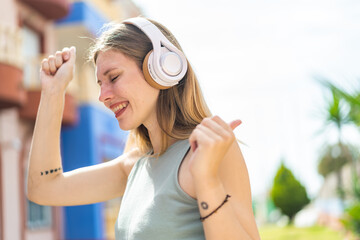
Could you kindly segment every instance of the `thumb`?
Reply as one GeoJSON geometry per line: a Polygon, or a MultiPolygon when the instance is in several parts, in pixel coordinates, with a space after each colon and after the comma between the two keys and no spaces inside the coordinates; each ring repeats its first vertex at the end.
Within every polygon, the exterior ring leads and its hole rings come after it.
{"type": "Polygon", "coordinates": [[[230,121],[229,125],[231,128],[233,130],[241,124],[243,122],[240,120],[235,120],[231,122],[230,121]]]}

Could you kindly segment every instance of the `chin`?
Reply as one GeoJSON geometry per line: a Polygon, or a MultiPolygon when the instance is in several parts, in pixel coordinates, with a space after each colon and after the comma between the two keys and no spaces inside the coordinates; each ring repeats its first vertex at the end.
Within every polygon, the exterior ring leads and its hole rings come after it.
{"type": "Polygon", "coordinates": [[[140,124],[138,125],[130,124],[123,121],[118,121],[119,123],[120,130],[121,129],[124,131],[128,131],[133,130],[139,127],[140,125],[140,124]]]}

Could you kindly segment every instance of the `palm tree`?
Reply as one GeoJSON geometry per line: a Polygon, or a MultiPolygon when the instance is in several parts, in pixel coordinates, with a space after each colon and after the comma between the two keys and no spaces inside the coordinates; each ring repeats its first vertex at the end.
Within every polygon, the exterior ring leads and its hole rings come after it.
{"type": "MultiPolygon", "coordinates": [[[[350,208],[346,209],[344,217],[342,220],[342,222],[346,228],[360,237],[360,214],[359,216],[360,208],[360,185],[359,174],[357,170],[356,161],[359,157],[359,151],[352,151],[352,168],[353,196],[355,197],[354,201],[350,206],[350,208]]],[[[349,111],[347,115],[347,121],[348,121],[358,127],[360,127],[360,88],[354,88],[350,91],[347,91],[342,88],[340,88],[333,84],[328,81],[327,80],[326,84],[329,89],[345,101],[349,107],[349,111]]]]}
{"type": "Polygon", "coordinates": [[[347,149],[343,143],[342,138],[342,130],[345,125],[351,123],[349,107],[348,109],[344,99],[333,86],[330,82],[323,79],[319,79],[323,85],[324,85],[329,89],[331,93],[331,97],[327,100],[326,107],[324,113],[324,131],[330,127],[335,127],[338,135],[338,139],[336,144],[328,147],[320,158],[320,162],[318,167],[319,173],[323,175],[324,165],[328,165],[328,169],[335,172],[337,176],[337,191],[340,198],[343,201],[345,197],[345,193],[343,187],[342,177],[341,170],[343,165],[348,162],[347,157],[348,156],[347,149]]]}
{"type": "MultiPolygon", "coordinates": [[[[349,113],[349,119],[350,123],[354,124],[355,126],[360,127],[360,88],[353,88],[351,92],[338,87],[335,85],[329,82],[327,82],[327,86],[332,89],[335,93],[345,100],[350,108],[349,113]]],[[[358,171],[357,173],[356,159],[358,159],[358,156],[357,156],[353,158],[353,190],[355,198],[359,200],[360,202],[360,181],[358,176],[360,175],[358,171]]]]}
{"type": "MultiPolygon", "coordinates": [[[[342,142],[342,126],[349,124],[353,124],[358,127],[360,127],[360,89],[356,90],[354,87],[351,92],[337,86],[329,81],[325,79],[319,79],[324,86],[331,91],[332,95],[332,100],[328,102],[325,121],[326,125],[335,125],[338,131],[338,146],[344,146],[342,142]]],[[[360,200],[360,183],[358,179],[358,174],[356,170],[356,158],[354,155],[354,151],[348,151],[344,149],[341,159],[350,158],[353,165],[353,189],[355,197],[360,200]]],[[[341,168],[337,171],[338,181],[338,187],[340,198],[343,199],[344,197],[344,191],[342,190],[341,173],[341,168]]],[[[326,154],[322,157],[325,158],[326,154]]],[[[337,164],[338,166],[341,164],[337,164]]]]}

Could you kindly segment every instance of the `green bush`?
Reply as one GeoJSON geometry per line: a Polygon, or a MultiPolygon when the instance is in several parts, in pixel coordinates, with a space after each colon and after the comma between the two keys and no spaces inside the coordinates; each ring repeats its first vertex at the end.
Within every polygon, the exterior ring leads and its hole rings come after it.
{"type": "Polygon", "coordinates": [[[271,198],[275,206],[279,208],[281,212],[289,217],[290,222],[291,224],[296,213],[302,209],[310,201],[307,195],[305,187],[301,185],[301,183],[297,180],[289,169],[285,167],[283,163],[282,163],[274,179],[273,186],[271,190],[271,198]]]}
{"type": "Polygon", "coordinates": [[[355,235],[360,236],[360,202],[357,202],[350,207],[346,209],[343,219],[341,220],[346,229],[354,233],[355,235]]]}

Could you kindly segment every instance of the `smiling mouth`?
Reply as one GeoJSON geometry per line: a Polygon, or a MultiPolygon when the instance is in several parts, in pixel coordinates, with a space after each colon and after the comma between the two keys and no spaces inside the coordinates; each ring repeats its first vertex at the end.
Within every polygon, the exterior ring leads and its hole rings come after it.
{"type": "Polygon", "coordinates": [[[129,102],[126,102],[119,104],[112,108],[111,109],[114,113],[116,118],[118,118],[126,109],[129,104],[129,102]]]}

